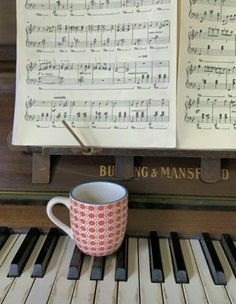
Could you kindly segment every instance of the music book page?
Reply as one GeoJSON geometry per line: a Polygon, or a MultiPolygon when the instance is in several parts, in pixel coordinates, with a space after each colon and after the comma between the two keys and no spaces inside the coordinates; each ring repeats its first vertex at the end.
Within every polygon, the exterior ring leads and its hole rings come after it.
{"type": "Polygon", "coordinates": [[[17,81],[13,141],[13,145],[62,146],[75,146],[79,144],[62,124],[65,120],[85,145],[105,147],[128,147],[139,148],[176,147],[176,62],[177,0],[17,0],[17,81]]]}
{"type": "Polygon", "coordinates": [[[236,9],[236,0],[185,0],[181,2],[181,33],[178,84],[177,121],[177,144],[178,148],[197,149],[236,149],[236,9]]]}

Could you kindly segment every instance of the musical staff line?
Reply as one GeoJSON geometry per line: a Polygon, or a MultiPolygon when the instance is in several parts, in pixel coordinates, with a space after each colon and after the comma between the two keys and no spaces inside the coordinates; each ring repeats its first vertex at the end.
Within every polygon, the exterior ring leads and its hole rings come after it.
{"type": "Polygon", "coordinates": [[[185,121],[188,123],[195,123],[199,129],[213,127],[217,129],[225,129],[226,126],[230,126],[236,129],[236,99],[231,99],[208,97],[208,98],[200,96],[202,97],[188,98],[185,104],[185,121]]]}
{"type": "Polygon", "coordinates": [[[191,5],[203,5],[217,7],[221,7],[219,8],[226,7],[235,7],[235,0],[190,0],[191,5]]]}
{"type": "Polygon", "coordinates": [[[193,29],[188,33],[189,44],[188,45],[188,51],[190,54],[197,55],[220,56],[221,57],[225,56],[236,57],[236,35],[234,31],[226,29],[222,29],[215,27],[209,27],[207,31],[200,29],[197,30],[193,29]]]}
{"type": "MultiPolygon", "coordinates": [[[[89,123],[95,124],[98,123],[136,123],[149,124],[149,128],[152,128],[152,123],[168,123],[169,121],[170,102],[166,99],[155,100],[151,99],[141,100],[137,99],[133,100],[73,100],[68,100],[64,98],[60,98],[51,100],[38,100],[30,98],[25,102],[25,120],[28,121],[45,122],[56,123],[64,120],[71,123],[74,126],[79,124],[83,127],[89,123]]],[[[123,129],[124,125],[121,126],[123,129]]]]}
{"type": "MultiPolygon", "coordinates": [[[[55,16],[57,15],[61,16],[60,11],[65,13],[63,16],[68,12],[72,15],[76,15],[76,12],[81,12],[86,11],[87,13],[94,10],[102,10],[121,9],[134,8],[138,9],[142,7],[157,5],[161,6],[170,4],[170,0],[85,0],[81,1],[69,0],[26,0],[25,5],[26,10],[47,11],[52,11],[55,16]]],[[[99,14],[95,14],[96,16],[99,14]]]]}
{"type": "Polygon", "coordinates": [[[216,22],[221,22],[225,25],[229,23],[235,23],[236,21],[236,13],[232,15],[232,8],[235,8],[235,1],[233,0],[190,0],[190,5],[189,16],[191,19],[195,19],[200,21],[201,22],[207,21],[216,22]],[[211,8],[207,9],[203,6],[208,6],[211,8]]]}
{"type": "Polygon", "coordinates": [[[234,60],[230,61],[226,61],[216,60],[207,60],[199,59],[199,62],[203,63],[207,63],[220,64],[234,64],[234,60]]]}
{"type": "Polygon", "coordinates": [[[218,90],[225,90],[230,91],[236,89],[236,66],[228,67],[223,66],[207,65],[192,65],[192,64],[187,67],[186,72],[187,76],[186,83],[186,88],[201,90],[199,89],[218,90]],[[201,74],[201,76],[198,75],[201,74]]]}
{"type": "Polygon", "coordinates": [[[108,87],[109,89],[121,87],[119,88],[125,89],[127,86],[129,89],[131,84],[135,85],[139,88],[152,85],[155,89],[167,88],[170,80],[169,69],[170,63],[166,60],[162,61],[142,61],[109,63],[105,62],[89,63],[72,63],[68,61],[63,62],[49,61],[30,62],[26,67],[27,75],[27,84],[35,86],[36,85],[41,89],[58,89],[62,88],[66,90],[83,88],[99,89],[108,87]]]}
{"type": "Polygon", "coordinates": [[[164,20],[155,22],[156,21],[137,23],[132,23],[101,25],[92,25],[84,26],[68,25],[38,26],[31,24],[26,27],[26,46],[32,48],[82,48],[108,47],[139,46],[145,46],[150,45],[151,48],[157,48],[170,43],[170,20],[164,20]]]}

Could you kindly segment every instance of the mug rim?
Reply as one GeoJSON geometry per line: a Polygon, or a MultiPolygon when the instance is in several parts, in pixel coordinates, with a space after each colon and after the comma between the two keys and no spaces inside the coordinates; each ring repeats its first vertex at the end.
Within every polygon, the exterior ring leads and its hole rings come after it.
{"type": "Polygon", "coordinates": [[[73,187],[69,190],[69,197],[75,201],[75,202],[87,205],[101,206],[104,205],[114,204],[128,197],[128,193],[127,189],[123,186],[117,183],[112,182],[108,181],[90,181],[92,182],[87,182],[78,184],[73,187]],[[81,200],[76,199],[73,195],[73,191],[78,187],[83,186],[81,185],[92,184],[96,184],[98,183],[107,184],[111,184],[117,186],[118,186],[124,190],[125,192],[125,194],[119,198],[119,199],[107,202],[100,203],[92,202],[94,201],[89,202],[87,201],[85,202],[81,200]]]}

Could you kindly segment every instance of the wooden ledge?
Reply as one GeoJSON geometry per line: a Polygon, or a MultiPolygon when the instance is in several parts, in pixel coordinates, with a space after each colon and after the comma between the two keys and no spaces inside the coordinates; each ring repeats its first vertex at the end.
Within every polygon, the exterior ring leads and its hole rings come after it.
{"type": "MultiPolygon", "coordinates": [[[[178,232],[181,237],[194,237],[198,236],[203,232],[207,232],[216,238],[220,237],[223,233],[229,233],[236,239],[236,212],[220,211],[206,211],[174,210],[157,210],[151,209],[147,210],[137,209],[129,209],[127,233],[133,235],[148,235],[151,230],[156,230],[161,236],[167,236],[172,231],[178,232]]],[[[10,206],[4,205],[0,207],[0,226],[7,226],[13,228],[13,229],[26,230],[33,226],[38,227],[46,231],[51,227],[55,226],[49,219],[46,214],[46,210],[45,206],[20,206],[12,205],[10,206]]],[[[69,214],[63,206],[55,206],[55,214],[66,223],[69,224],[69,214]]]]}

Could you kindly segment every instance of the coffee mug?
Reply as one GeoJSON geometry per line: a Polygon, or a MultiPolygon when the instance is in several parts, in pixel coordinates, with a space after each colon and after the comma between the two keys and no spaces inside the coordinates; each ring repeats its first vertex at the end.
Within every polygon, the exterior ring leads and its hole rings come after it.
{"type": "Polygon", "coordinates": [[[51,199],[47,205],[47,214],[51,220],[74,240],[79,249],[87,255],[98,256],[105,256],[114,253],[120,246],[123,240],[126,231],[128,210],[128,193],[125,188],[117,184],[109,182],[90,182],[78,185],[69,192],[69,198],[65,197],[56,197],[51,199]],[[70,222],[71,228],[66,225],[55,216],[52,211],[53,206],[57,204],[63,204],[69,209],[70,215],[70,222]]]}

